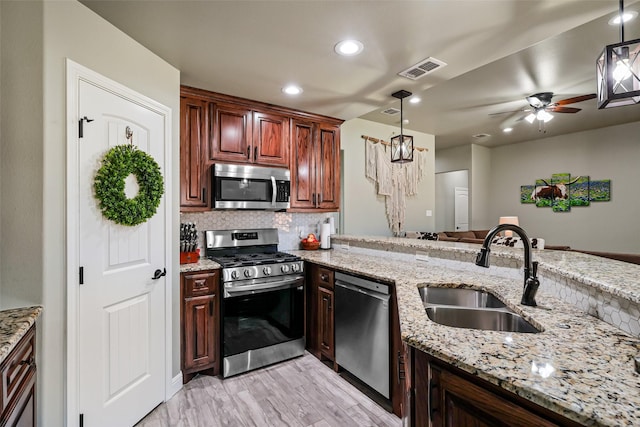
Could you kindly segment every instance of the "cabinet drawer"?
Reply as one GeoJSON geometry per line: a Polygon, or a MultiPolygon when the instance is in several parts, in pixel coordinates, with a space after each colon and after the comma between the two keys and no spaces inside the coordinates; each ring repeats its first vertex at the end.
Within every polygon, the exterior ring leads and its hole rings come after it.
{"type": "Polygon", "coordinates": [[[36,368],[35,359],[35,328],[32,327],[7,357],[0,368],[1,372],[2,386],[2,420],[14,409],[17,399],[24,390],[27,382],[32,378],[35,373],[36,368]]]}
{"type": "Polygon", "coordinates": [[[324,287],[328,289],[334,289],[334,271],[330,269],[320,266],[314,265],[311,270],[311,281],[320,286],[324,287]]]}
{"type": "Polygon", "coordinates": [[[183,286],[184,298],[213,294],[217,292],[219,272],[217,271],[207,271],[209,272],[188,273],[183,275],[184,281],[183,286]]]}

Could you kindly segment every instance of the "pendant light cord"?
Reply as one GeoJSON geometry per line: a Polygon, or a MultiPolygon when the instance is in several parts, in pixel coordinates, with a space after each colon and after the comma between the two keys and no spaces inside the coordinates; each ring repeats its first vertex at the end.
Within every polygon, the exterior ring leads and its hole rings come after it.
{"type": "Polygon", "coordinates": [[[624,16],[623,18],[624,10],[623,0],[619,0],[619,7],[620,27],[620,33],[621,43],[625,42],[624,41],[624,16]]]}

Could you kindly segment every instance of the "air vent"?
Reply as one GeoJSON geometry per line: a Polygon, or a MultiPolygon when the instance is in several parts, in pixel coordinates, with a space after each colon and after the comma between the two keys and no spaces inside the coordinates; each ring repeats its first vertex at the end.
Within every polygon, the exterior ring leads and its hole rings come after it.
{"type": "Polygon", "coordinates": [[[396,108],[391,107],[381,111],[382,114],[391,115],[391,116],[395,115],[400,114],[400,110],[396,108]]]}
{"type": "Polygon", "coordinates": [[[426,75],[431,73],[440,68],[447,65],[445,62],[430,57],[399,73],[397,73],[401,76],[408,78],[412,80],[416,80],[426,75]]]}
{"type": "Polygon", "coordinates": [[[482,139],[487,138],[491,136],[490,134],[482,133],[478,133],[480,134],[476,134],[472,135],[472,137],[478,139],[482,139]]]}

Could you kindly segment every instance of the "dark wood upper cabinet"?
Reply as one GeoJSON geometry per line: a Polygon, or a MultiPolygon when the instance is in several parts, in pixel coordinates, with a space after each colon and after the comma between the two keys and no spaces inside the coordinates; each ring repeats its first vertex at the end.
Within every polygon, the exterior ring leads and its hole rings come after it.
{"type": "Polygon", "coordinates": [[[212,209],[211,166],[218,162],[289,168],[292,174],[291,201],[291,211],[335,211],[339,209],[340,189],[340,126],[342,120],[303,112],[277,106],[207,91],[182,85],[181,90],[181,133],[180,142],[181,186],[181,211],[202,211],[212,209]]]}
{"type": "Polygon", "coordinates": [[[180,114],[181,118],[180,137],[180,177],[181,187],[180,202],[182,210],[200,210],[208,208],[210,203],[209,190],[210,186],[208,168],[205,167],[207,156],[206,152],[208,136],[207,103],[201,100],[185,97],[181,97],[180,114]]]}
{"type": "Polygon", "coordinates": [[[290,147],[289,138],[289,118],[281,115],[270,113],[253,111],[253,162],[258,164],[288,167],[290,147]]]}
{"type": "Polygon", "coordinates": [[[253,155],[251,152],[252,138],[252,110],[229,104],[210,103],[211,122],[210,155],[209,160],[214,161],[218,160],[230,162],[245,163],[249,162],[253,155]]]}
{"type": "Polygon", "coordinates": [[[292,144],[291,163],[292,187],[291,206],[292,210],[317,210],[330,211],[339,209],[340,189],[340,126],[334,125],[293,119],[292,124],[292,144]]]}

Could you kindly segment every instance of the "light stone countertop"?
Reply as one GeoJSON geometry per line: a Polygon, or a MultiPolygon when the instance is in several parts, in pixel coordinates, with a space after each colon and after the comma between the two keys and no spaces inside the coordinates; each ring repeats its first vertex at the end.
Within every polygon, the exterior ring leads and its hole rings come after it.
{"type": "Polygon", "coordinates": [[[2,363],[10,352],[31,327],[42,312],[42,306],[32,306],[28,307],[11,309],[0,311],[0,363],[2,363]]]}
{"type": "MultiPolygon", "coordinates": [[[[526,307],[519,304],[522,292],[522,281],[489,275],[487,270],[479,267],[463,271],[427,263],[405,262],[383,252],[365,253],[354,250],[319,250],[315,251],[287,251],[300,256],[305,260],[348,272],[395,283],[402,339],[410,345],[498,386],[579,423],[591,426],[640,426],[640,375],[635,372],[633,358],[640,355],[640,340],[544,292],[544,281],[536,297],[539,307],[526,307]],[[491,291],[512,309],[543,332],[536,334],[512,333],[447,327],[431,321],[427,316],[417,288],[428,285],[451,287],[467,287],[491,291]],[[535,373],[533,364],[547,368],[535,373]]],[[[534,259],[540,262],[540,272],[551,272],[609,292],[631,301],[640,301],[640,266],[579,253],[561,251],[535,250],[534,259]]],[[[340,236],[332,237],[333,247],[356,247],[409,254],[420,254],[472,263],[480,245],[375,236],[340,236]]],[[[491,246],[491,264],[517,265],[522,263],[522,250],[491,246]]],[[[181,265],[181,272],[220,268],[209,260],[202,260],[198,263],[181,265]]]]}
{"type": "MultiPolygon", "coordinates": [[[[545,293],[542,284],[536,299],[540,308],[526,307],[519,304],[522,293],[522,282],[511,279],[488,275],[486,270],[480,267],[475,271],[460,271],[428,264],[403,262],[381,253],[375,255],[343,250],[325,251],[292,251],[306,260],[337,269],[395,283],[402,339],[410,345],[513,393],[584,425],[597,426],[640,425],[640,376],[634,370],[633,358],[640,354],[640,340],[545,293]],[[417,288],[428,285],[485,289],[495,294],[513,310],[543,331],[537,334],[513,333],[448,327],[431,321],[427,316],[417,288]],[[536,373],[532,368],[534,364],[545,368],[536,373]]],[[[607,268],[600,275],[605,278],[607,271],[625,273],[626,264],[608,260],[589,266],[589,259],[573,261],[561,257],[553,264],[555,254],[536,254],[536,259],[545,260],[545,266],[563,271],[565,265],[577,270],[585,267],[591,273],[594,268],[607,268]]],[[[429,242],[427,246],[436,247],[445,243],[447,250],[476,254],[479,245],[462,246],[445,242],[429,242]]],[[[516,251],[492,249],[492,256],[519,257],[516,251]]],[[[391,250],[388,239],[383,239],[386,250],[391,250]]],[[[411,240],[407,244],[412,247],[416,244],[411,240]]],[[[416,247],[424,249],[421,241],[416,247]]],[[[632,271],[638,266],[629,265],[632,271]]]]}
{"type": "Polygon", "coordinates": [[[180,273],[191,272],[195,272],[207,270],[221,269],[222,267],[221,265],[211,260],[204,257],[201,257],[196,263],[180,264],[180,273]]]}

